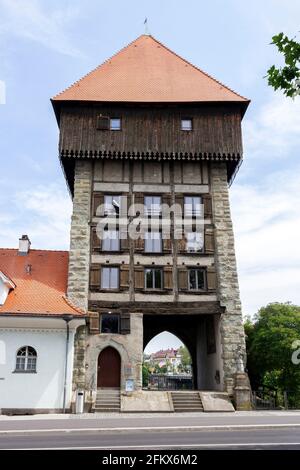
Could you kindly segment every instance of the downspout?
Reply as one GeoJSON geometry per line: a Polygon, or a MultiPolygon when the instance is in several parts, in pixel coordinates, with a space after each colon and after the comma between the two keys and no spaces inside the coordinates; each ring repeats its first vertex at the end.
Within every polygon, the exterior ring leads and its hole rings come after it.
{"type": "Polygon", "coordinates": [[[69,341],[70,333],[69,326],[69,322],[74,318],[73,315],[63,315],[63,319],[66,323],[66,333],[67,331],[66,338],[66,342],[65,361],[65,368],[64,381],[63,400],[63,413],[67,412],[66,411],[66,403],[67,383],[68,363],[68,359],[69,341]]]}

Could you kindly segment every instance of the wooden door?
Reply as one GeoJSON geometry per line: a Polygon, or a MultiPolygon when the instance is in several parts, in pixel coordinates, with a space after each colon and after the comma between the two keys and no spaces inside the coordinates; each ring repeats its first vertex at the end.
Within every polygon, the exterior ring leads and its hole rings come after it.
{"type": "Polygon", "coordinates": [[[119,354],[117,350],[112,347],[107,347],[99,354],[98,361],[98,365],[97,388],[120,388],[121,363],[121,359],[119,354]]]}

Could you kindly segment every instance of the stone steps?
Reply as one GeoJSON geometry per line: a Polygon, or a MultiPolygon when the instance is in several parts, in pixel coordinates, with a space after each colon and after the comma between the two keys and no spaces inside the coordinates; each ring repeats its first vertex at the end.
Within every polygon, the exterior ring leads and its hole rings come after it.
{"type": "Polygon", "coordinates": [[[203,412],[203,407],[199,392],[190,391],[192,392],[171,392],[171,396],[173,404],[174,410],[176,412],[203,412]]]}
{"type": "Polygon", "coordinates": [[[98,389],[97,392],[95,405],[94,412],[120,412],[120,407],[121,403],[120,398],[120,389],[98,389]]]}

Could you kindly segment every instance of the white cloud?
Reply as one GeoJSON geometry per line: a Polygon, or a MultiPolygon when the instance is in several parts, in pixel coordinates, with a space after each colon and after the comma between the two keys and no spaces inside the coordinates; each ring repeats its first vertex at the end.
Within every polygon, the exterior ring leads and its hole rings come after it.
{"type": "Polygon", "coordinates": [[[293,100],[284,97],[282,93],[272,93],[271,99],[261,108],[257,115],[250,119],[245,118],[243,130],[244,136],[244,146],[247,154],[252,161],[255,158],[271,159],[288,156],[291,151],[299,146],[300,142],[300,96],[293,100]]]}
{"type": "Polygon", "coordinates": [[[19,236],[27,233],[32,243],[32,248],[41,249],[69,249],[70,220],[72,205],[71,201],[66,189],[56,184],[52,184],[47,187],[38,187],[34,189],[27,189],[21,192],[17,192],[12,196],[10,206],[6,213],[2,211],[0,230],[0,246],[5,247],[17,247],[19,236]]]}
{"type": "Polygon", "coordinates": [[[300,253],[299,244],[300,222],[300,167],[280,173],[274,172],[259,185],[237,184],[232,187],[231,192],[233,220],[235,229],[236,249],[240,278],[241,295],[245,314],[254,314],[259,307],[273,301],[291,301],[300,304],[300,253]]]}
{"type": "Polygon", "coordinates": [[[28,39],[39,43],[60,53],[76,57],[81,56],[80,50],[73,46],[65,31],[68,24],[73,20],[78,17],[79,11],[72,6],[56,9],[46,9],[43,2],[36,0],[0,0],[1,15],[0,24],[0,33],[9,34],[28,39]]]}

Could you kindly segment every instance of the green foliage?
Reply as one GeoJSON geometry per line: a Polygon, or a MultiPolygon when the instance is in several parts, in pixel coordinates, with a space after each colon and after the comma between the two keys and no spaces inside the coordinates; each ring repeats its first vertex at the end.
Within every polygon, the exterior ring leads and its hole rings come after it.
{"type": "Polygon", "coordinates": [[[246,320],[245,325],[246,340],[248,359],[247,367],[251,382],[254,389],[260,385],[281,390],[296,390],[300,388],[300,364],[295,364],[292,362],[293,342],[300,339],[300,307],[289,303],[271,303],[265,307],[261,308],[255,317],[253,322],[249,319],[246,320]]]}
{"type": "Polygon", "coordinates": [[[144,364],[142,368],[142,377],[143,387],[147,387],[148,386],[149,378],[150,373],[147,365],[144,364]]]}
{"type": "Polygon", "coordinates": [[[278,68],[272,65],[267,72],[268,84],[274,88],[274,90],[281,89],[286,96],[294,98],[295,96],[300,94],[300,43],[293,39],[289,39],[285,34],[281,33],[272,37],[272,44],[276,45],[279,52],[283,54],[285,65],[278,68]]]}
{"type": "Polygon", "coordinates": [[[185,368],[191,365],[191,358],[188,350],[185,346],[181,346],[179,349],[179,353],[181,356],[181,363],[184,369],[185,368]]]}

